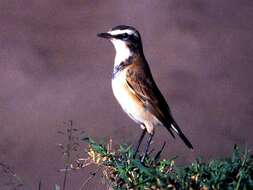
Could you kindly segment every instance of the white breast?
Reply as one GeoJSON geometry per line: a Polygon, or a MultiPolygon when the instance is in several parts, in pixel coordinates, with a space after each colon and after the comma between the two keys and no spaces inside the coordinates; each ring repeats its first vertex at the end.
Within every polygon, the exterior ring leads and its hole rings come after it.
{"type": "MultiPolygon", "coordinates": [[[[115,75],[112,80],[112,87],[115,98],[116,98],[123,109],[123,110],[129,114],[131,112],[133,112],[133,104],[129,95],[129,94],[126,82],[126,69],[123,70],[119,71],[115,74],[115,75]]],[[[132,56],[132,52],[130,50],[127,46],[125,42],[117,39],[112,39],[111,41],[113,44],[116,51],[116,53],[114,63],[114,70],[123,62],[127,60],[128,58],[132,56]]]]}
{"type": "Polygon", "coordinates": [[[126,88],[126,71],[123,70],[123,71],[118,72],[112,81],[112,87],[113,93],[115,97],[121,106],[124,111],[128,113],[129,111],[130,113],[130,104],[132,104],[128,101],[130,101],[129,94],[126,88]]]}
{"type": "Polygon", "coordinates": [[[126,81],[126,70],[124,70],[117,73],[117,74],[112,80],[112,87],[113,93],[115,97],[121,106],[124,111],[136,122],[140,124],[145,122],[144,116],[145,108],[140,104],[136,98],[132,93],[126,81]]]}
{"type": "Polygon", "coordinates": [[[145,109],[140,103],[138,103],[134,97],[129,91],[131,92],[126,83],[126,71],[124,70],[120,72],[112,79],[112,87],[113,93],[115,97],[121,106],[122,108],[128,115],[130,117],[137,123],[141,125],[144,124],[146,129],[149,133],[153,133],[154,131],[154,126],[158,124],[161,125],[160,121],[150,112],[145,109]]]}

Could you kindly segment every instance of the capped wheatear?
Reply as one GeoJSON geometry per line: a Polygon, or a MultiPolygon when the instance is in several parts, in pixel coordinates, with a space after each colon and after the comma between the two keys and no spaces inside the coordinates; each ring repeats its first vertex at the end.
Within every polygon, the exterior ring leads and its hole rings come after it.
{"type": "Polygon", "coordinates": [[[137,123],[140,125],[143,130],[136,148],[135,156],[144,137],[147,131],[149,136],[145,149],[144,154],[141,160],[143,162],[147,154],[154,132],[156,126],[164,126],[175,139],[174,132],[181,138],[188,148],[193,149],[192,145],[182,132],[178,125],[173,118],[169,107],[165,99],[158,88],[153,78],[149,67],[144,55],[142,46],[141,37],[138,31],[130,26],[120,25],[113,28],[109,31],[105,33],[99,33],[98,36],[110,40],[114,46],[116,53],[112,77],[112,87],[114,95],[124,111],[137,123]]]}

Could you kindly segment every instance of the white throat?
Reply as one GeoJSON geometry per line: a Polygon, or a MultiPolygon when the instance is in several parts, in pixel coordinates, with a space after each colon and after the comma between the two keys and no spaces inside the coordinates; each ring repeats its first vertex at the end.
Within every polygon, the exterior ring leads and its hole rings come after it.
{"type": "Polygon", "coordinates": [[[126,43],[120,40],[116,39],[112,39],[111,41],[113,44],[116,51],[115,59],[114,63],[114,67],[118,66],[119,64],[129,58],[133,54],[127,46],[126,43]]]}

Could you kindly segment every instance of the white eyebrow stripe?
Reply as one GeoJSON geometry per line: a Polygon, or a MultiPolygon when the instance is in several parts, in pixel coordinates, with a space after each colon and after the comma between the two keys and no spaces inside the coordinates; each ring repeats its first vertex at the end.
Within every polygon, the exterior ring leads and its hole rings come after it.
{"type": "Polygon", "coordinates": [[[108,31],[109,34],[114,35],[122,34],[126,33],[130,35],[134,34],[132,35],[138,36],[135,31],[127,29],[123,30],[118,30],[108,31]]]}

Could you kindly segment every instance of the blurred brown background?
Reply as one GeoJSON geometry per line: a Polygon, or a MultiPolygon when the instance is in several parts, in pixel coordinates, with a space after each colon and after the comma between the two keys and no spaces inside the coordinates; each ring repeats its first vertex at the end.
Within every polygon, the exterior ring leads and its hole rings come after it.
{"type": "MultiPolygon", "coordinates": [[[[189,163],[200,154],[206,159],[220,158],[230,153],[235,143],[244,147],[253,145],[253,90],[252,86],[253,74],[253,4],[252,0],[195,0],[187,1],[180,0],[156,1],[146,0],[138,1],[52,0],[0,0],[0,122],[1,126],[0,139],[0,161],[10,165],[29,187],[26,189],[34,189],[41,178],[44,189],[52,189],[54,183],[62,184],[63,174],[56,171],[63,166],[61,155],[55,145],[64,141],[63,137],[57,134],[58,129],[65,130],[63,122],[72,119],[77,127],[96,139],[107,139],[112,136],[114,143],[135,143],[141,132],[138,126],[124,114],[114,98],[111,89],[111,75],[115,51],[110,43],[96,37],[96,33],[106,31],[116,25],[123,24],[135,26],[142,35],[145,55],[150,64],[155,79],[171,107],[174,116],[195,147],[195,152],[190,152],[178,139],[174,141],[165,129],[158,129],[154,141],[159,148],[163,141],[167,141],[166,151],[163,156],[170,157],[178,155],[178,163],[189,163]]],[[[77,189],[89,174],[88,169],[73,173],[67,189],[77,189]]],[[[103,189],[95,178],[86,189],[103,189]]]]}

